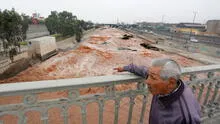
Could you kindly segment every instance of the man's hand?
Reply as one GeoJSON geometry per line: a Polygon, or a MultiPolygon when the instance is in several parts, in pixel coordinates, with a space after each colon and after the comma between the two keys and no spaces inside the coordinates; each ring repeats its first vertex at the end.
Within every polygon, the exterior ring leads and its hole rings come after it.
{"type": "Polygon", "coordinates": [[[116,68],[113,69],[116,70],[119,72],[123,72],[125,70],[121,67],[118,67],[116,68]]]}

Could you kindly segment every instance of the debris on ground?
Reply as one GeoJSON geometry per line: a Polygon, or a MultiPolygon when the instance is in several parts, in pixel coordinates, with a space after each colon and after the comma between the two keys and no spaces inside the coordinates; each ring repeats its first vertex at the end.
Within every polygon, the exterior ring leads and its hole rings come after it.
{"type": "Polygon", "coordinates": [[[151,45],[152,44],[141,43],[140,45],[147,49],[150,49],[156,51],[160,51],[160,49],[151,45]]]}
{"type": "Polygon", "coordinates": [[[133,36],[132,34],[124,34],[122,38],[122,39],[126,40],[134,37],[133,36]]]}
{"type": "Polygon", "coordinates": [[[128,50],[132,51],[136,51],[138,50],[127,48],[123,47],[119,47],[118,50],[128,50]]]}

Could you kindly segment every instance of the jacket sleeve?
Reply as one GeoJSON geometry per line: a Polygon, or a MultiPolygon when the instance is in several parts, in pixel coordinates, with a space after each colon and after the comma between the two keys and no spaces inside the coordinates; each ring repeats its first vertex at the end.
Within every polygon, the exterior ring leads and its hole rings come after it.
{"type": "Polygon", "coordinates": [[[190,88],[186,85],[184,85],[185,89],[184,87],[183,98],[183,100],[185,104],[182,107],[186,109],[187,111],[185,113],[186,116],[185,117],[187,121],[186,121],[187,123],[185,124],[200,124],[201,122],[201,108],[199,103],[195,97],[193,93],[191,88],[190,88]]]}
{"type": "Polygon", "coordinates": [[[127,71],[135,74],[136,75],[140,76],[146,79],[148,78],[148,70],[146,66],[138,66],[134,64],[129,64],[128,66],[124,66],[123,69],[125,71],[127,71]]]}

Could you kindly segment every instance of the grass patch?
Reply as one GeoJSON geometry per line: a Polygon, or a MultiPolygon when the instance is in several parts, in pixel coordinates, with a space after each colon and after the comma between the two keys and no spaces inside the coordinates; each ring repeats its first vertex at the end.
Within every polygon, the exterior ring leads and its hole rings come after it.
{"type": "Polygon", "coordinates": [[[50,36],[56,37],[55,38],[57,43],[58,42],[64,40],[72,36],[64,36],[61,34],[54,34],[50,36]]]}
{"type": "Polygon", "coordinates": [[[27,42],[25,41],[19,42],[20,45],[22,45],[26,46],[27,44],[27,42]]]}

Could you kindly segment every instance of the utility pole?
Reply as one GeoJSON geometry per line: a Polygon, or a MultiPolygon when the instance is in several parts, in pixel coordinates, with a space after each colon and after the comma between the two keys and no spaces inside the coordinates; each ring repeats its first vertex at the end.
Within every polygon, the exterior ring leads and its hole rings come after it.
{"type": "MultiPolygon", "coordinates": [[[[194,24],[197,12],[194,11],[193,14],[194,12],[193,23],[194,24]]],[[[192,30],[192,26],[191,28],[190,34],[189,38],[191,38],[192,30]]]]}
{"type": "MultiPolygon", "coordinates": [[[[197,13],[196,11],[192,12],[194,13],[193,22],[192,24],[194,24],[197,13]]],[[[189,42],[190,41],[192,33],[192,26],[190,32],[189,36],[189,42]]],[[[188,50],[189,52],[188,46],[187,44],[187,52],[188,50]]],[[[186,42],[187,43],[188,43],[188,41],[186,42]]]]}
{"type": "Polygon", "coordinates": [[[194,11],[193,14],[194,12],[193,24],[195,21],[195,17],[196,19],[197,12],[194,11]]]}

